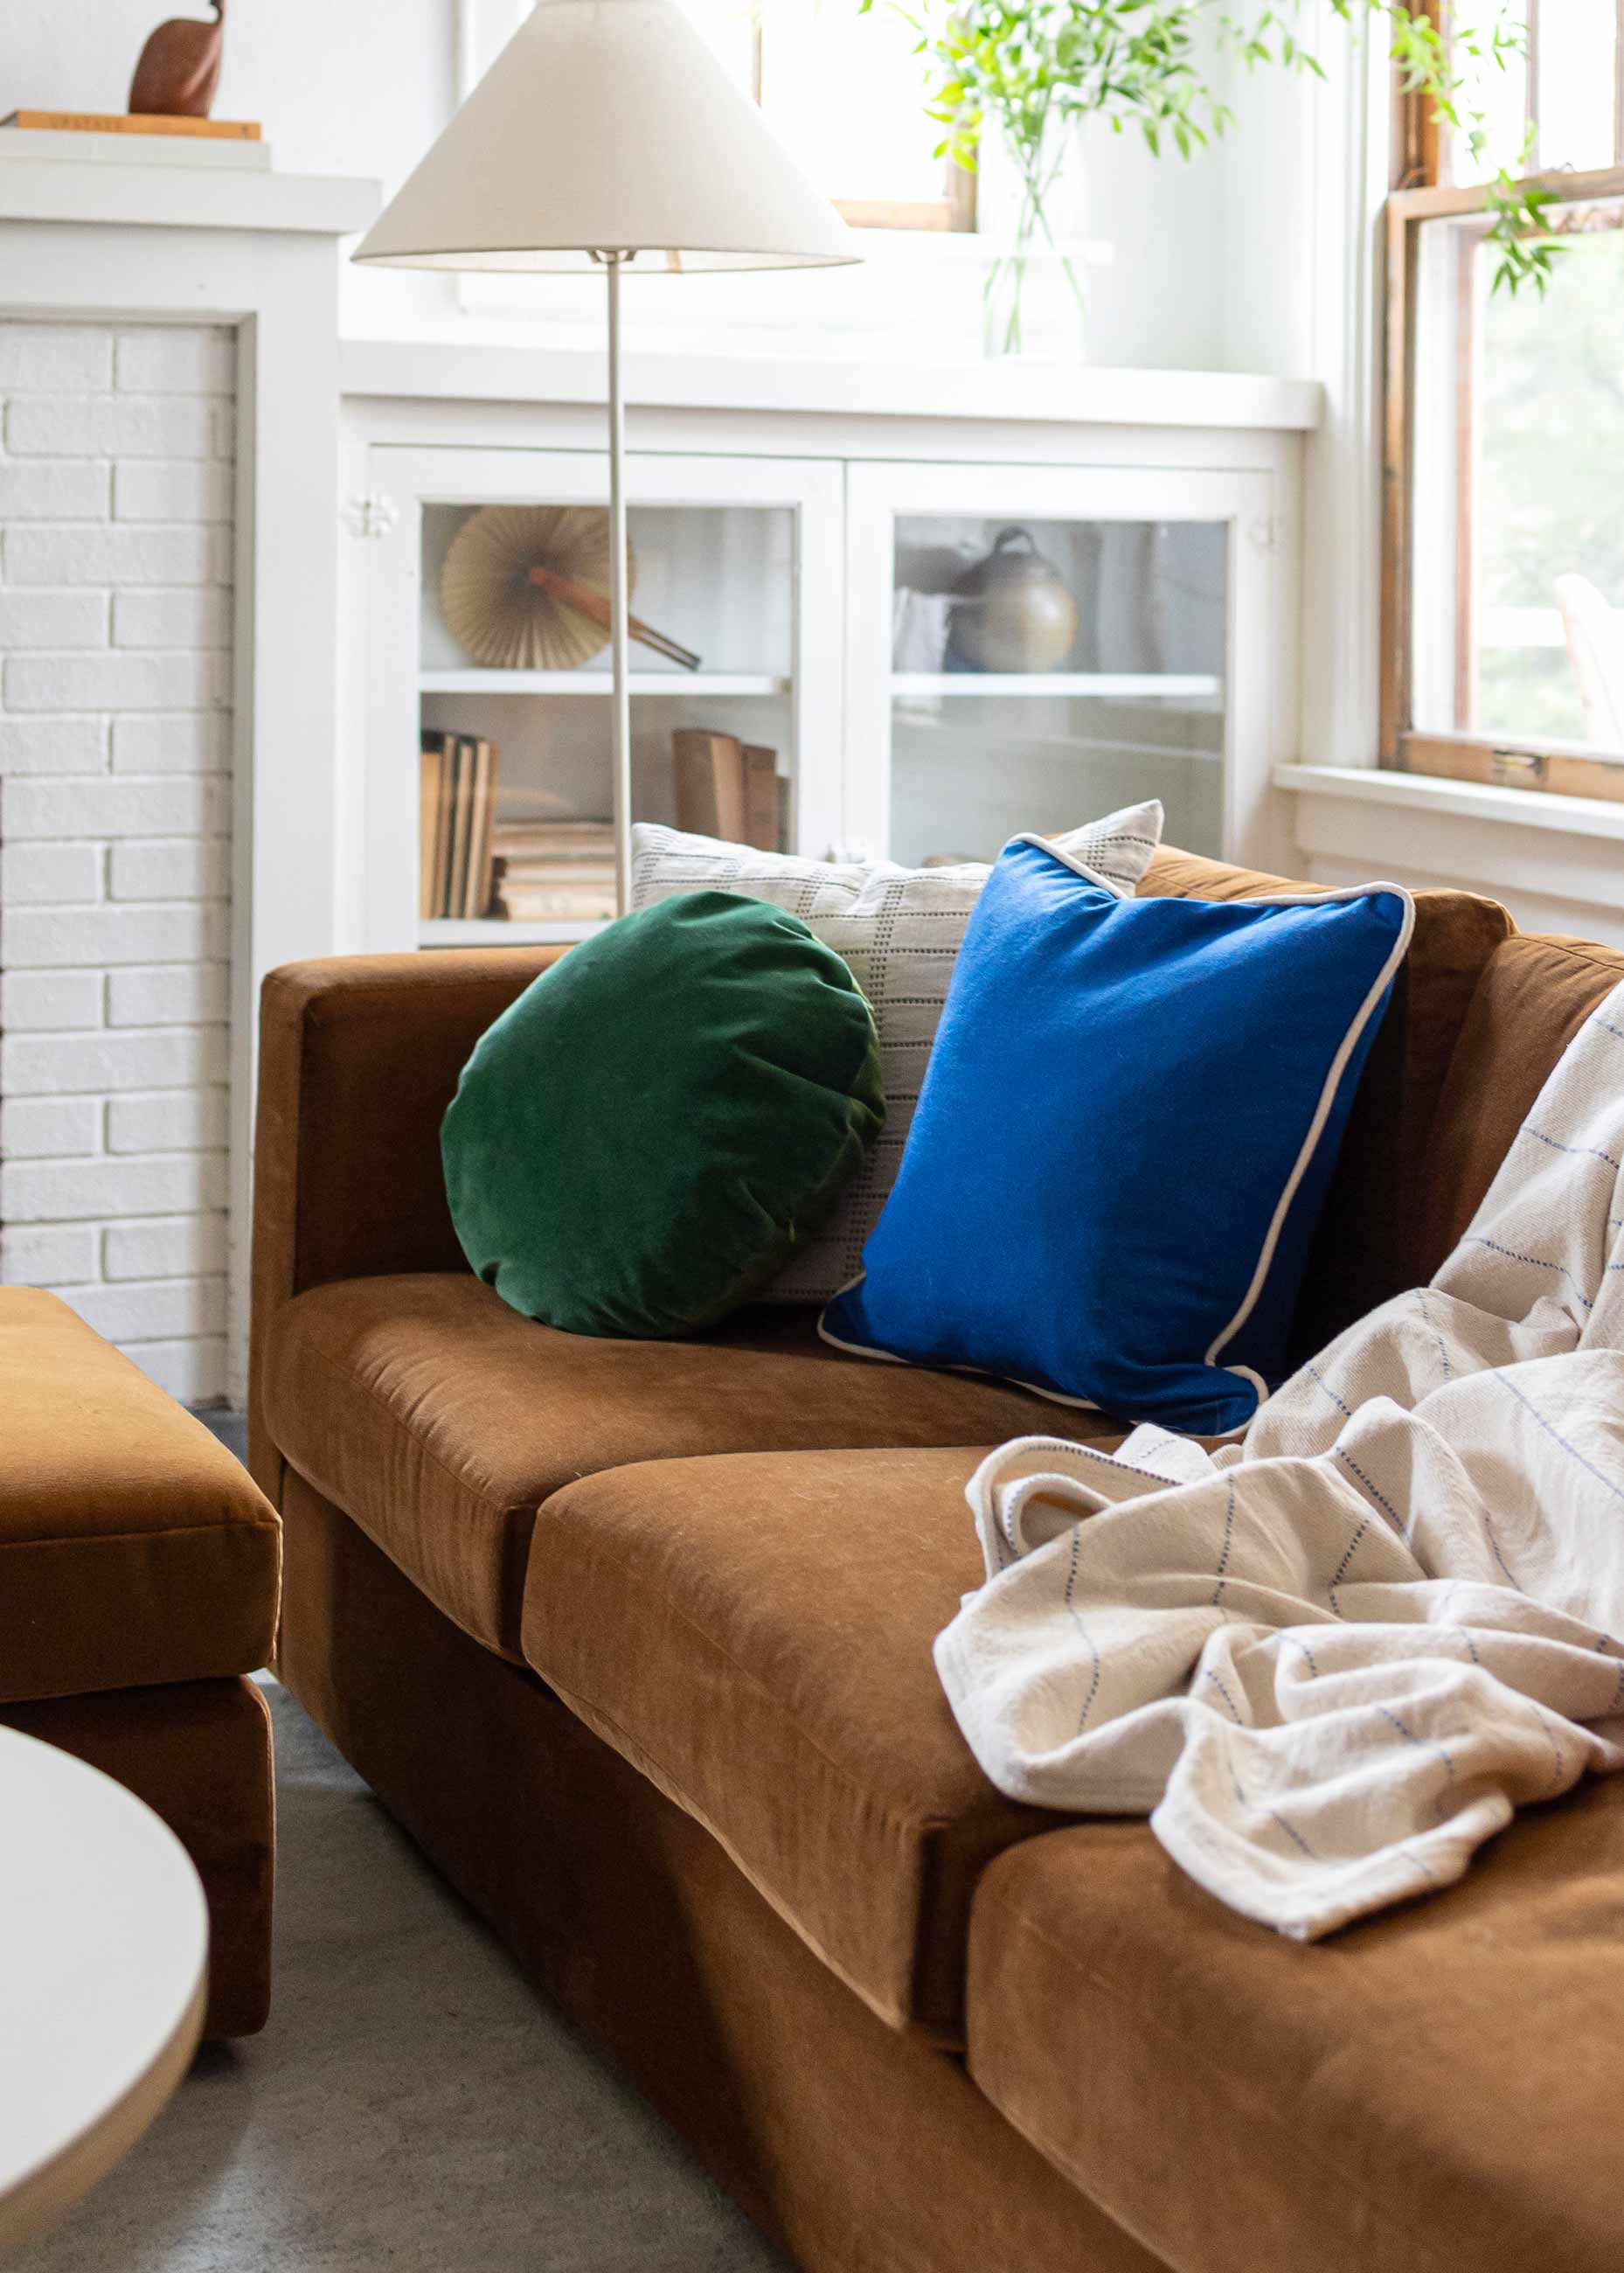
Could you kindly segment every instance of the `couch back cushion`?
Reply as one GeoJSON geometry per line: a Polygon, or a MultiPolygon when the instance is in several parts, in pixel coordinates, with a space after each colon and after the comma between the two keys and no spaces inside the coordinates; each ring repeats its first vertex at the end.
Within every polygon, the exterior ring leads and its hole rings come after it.
{"type": "MultiPolygon", "coordinates": [[[[1592,1002],[1624,971],[1624,958],[1582,942],[1513,939],[1509,916],[1494,902],[1455,891],[1417,894],[1413,941],[1360,1084],[1316,1239],[1295,1324],[1291,1354],[1304,1356],[1377,1302],[1430,1276],[1459,1234],[1550,1064],[1592,1002]],[[1495,1084],[1501,1060],[1524,1069],[1503,1093],[1474,1098],[1473,1084],[1495,1084]],[[1462,1029],[1492,956],[1496,985],[1474,1012],[1470,1050],[1462,1029]],[[1451,1075],[1452,1114],[1433,1137],[1446,1075],[1451,1075]]],[[[465,1269],[444,1196],[437,1126],[474,1041],[558,949],[468,951],[375,960],[376,985],[351,984],[336,995],[317,984],[324,966],[294,967],[267,981],[258,1174],[262,1184],[297,1179],[279,1213],[295,1246],[270,1288],[276,1257],[258,1241],[255,1263],[278,1302],[291,1291],[370,1272],[465,1269]]],[[[1291,880],[1163,849],[1138,888],[1145,895],[1231,899],[1307,887],[1291,880]]]]}
{"type": "MultiPolygon", "coordinates": [[[[1376,1304],[1430,1276],[1451,1242],[1439,1249],[1426,1170],[1441,1096],[1479,980],[1514,930],[1508,912],[1494,901],[1451,890],[1418,893],[1411,944],[1363,1075],[1313,1245],[1293,1326],[1291,1355],[1300,1361],[1376,1304]]],[[[1138,894],[1231,899],[1309,888],[1285,879],[1165,850],[1155,856],[1138,894]]]]}
{"type": "Polygon", "coordinates": [[[1472,1000],[1444,1083],[1418,1185],[1417,1254],[1428,1276],[1459,1241],[1550,1071],[1580,1026],[1624,976],[1624,954],[1583,940],[1516,934],[1493,953],[1472,1000]]]}

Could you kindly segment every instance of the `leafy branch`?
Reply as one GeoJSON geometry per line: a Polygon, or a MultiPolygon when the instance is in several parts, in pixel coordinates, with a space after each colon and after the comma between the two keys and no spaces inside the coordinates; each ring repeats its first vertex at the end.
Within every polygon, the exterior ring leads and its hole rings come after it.
{"type": "MultiPolygon", "coordinates": [[[[1117,134],[1136,128],[1153,155],[1170,149],[1186,160],[1235,123],[1214,85],[1202,34],[1216,34],[1217,56],[1323,79],[1323,68],[1300,33],[1304,0],[1261,0],[1239,10],[1232,0],[891,0],[917,32],[927,73],[927,112],[944,130],[938,153],[974,171],[983,132],[990,121],[1000,133],[1020,176],[1022,203],[1017,252],[1040,231],[1053,243],[1046,215],[1067,124],[1087,116],[1101,116],[1117,134]]],[[[1406,89],[1426,98],[1438,120],[1459,135],[1476,169],[1486,166],[1491,139],[1487,113],[1475,89],[1523,53],[1525,33],[1506,12],[1506,0],[1480,0],[1488,20],[1480,27],[1456,14],[1447,38],[1418,0],[1328,0],[1333,14],[1351,30],[1366,20],[1380,27],[1406,89]]],[[[1547,290],[1559,251],[1545,216],[1553,195],[1500,166],[1486,188],[1495,259],[1494,289],[1547,290]]]]}
{"type": "MultiPolygon", "coordinates": [[[[1360,4],[1388,22],[1388,49],[1407,93],[1421,94],[1430,104],[1435,119],[1462,139],[1473,172],[1482,174],[1489,154],[1489,124],[1482,103],[1470,99],[1470,86],[1526,56],[1526,26],[1506,16],[1502,0],[1485,29],[1456,16],[1447,35],[1432,16],[1398,0],[1329,0],[1335,14],[1351,24],[1360,4]]],[[[1496,254],[1493,289],[1515,295],[1529,283],[1542,298],[1548,289],[1561,247],[1547,228],[1546,210],[1557,201],[1553,192],[1520,179],[1532,159],[1533,131],[1530,126],[1519,154],[1518,173],[1502,164],[1496,168],[1486,188],[1492,223],[1488,235],[1496,254]]]]}

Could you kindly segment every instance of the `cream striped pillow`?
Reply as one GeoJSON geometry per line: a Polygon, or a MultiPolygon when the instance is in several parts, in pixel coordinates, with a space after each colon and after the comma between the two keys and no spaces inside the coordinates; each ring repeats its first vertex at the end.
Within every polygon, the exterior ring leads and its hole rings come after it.
{"type": "MultiPolygon", "coordinates": [[[[760,1299],[775,1302],[825,1303],[857,1275],[864,1244],[891,1190],[966,925],[991,870],[979,863],[910,871],[892,863],[835,864],[767,852],[647,823],[633,827],[631,905],[634,911],[680,893],[713,889],[772,902],[795,914],[846,960],[874,1009],[887,1101],[887,1126],[820,1234],[802,1249],[760,1299]]],[[[1164,808],[1152,799],[1050,840],[1118,896],[1131,898],[1161,840],[1164,808]]]]}

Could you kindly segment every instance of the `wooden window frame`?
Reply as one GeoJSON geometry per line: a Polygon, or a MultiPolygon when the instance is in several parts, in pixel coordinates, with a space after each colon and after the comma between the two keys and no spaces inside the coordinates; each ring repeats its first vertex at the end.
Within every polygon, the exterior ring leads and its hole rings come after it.
{"type": "MultiPolygon", "coordinates": [[[[1624,753],[1606,756],[1570,744],[1488,736],[1461,725],[1471,712],[1471,536],[1469,511],[1458,509],[1455,541],[1457,611],[1453,731],[1417,731],[1412,706],[1414,379],[1418,338],[1418,260],[1420,230],[1430,221],[1487,216],[1487,188],[1448,183],[1448,144],[1426,95],[1403,90],[1395,77],[1391,187],[1385,210],[1385,302],[1379,764],[1387,769],[1624,803],[1624,753]]],[[[1554,169],[1529,177],[1566,205],[1624,198],[1624,0],[1615,0],[1614,165],[1582,173],[1554,169]]],[[[1527,118],[1538,136],[1539,0],[1527,0],[1527,118]]],[[[1472,367],[1462,361],[1456,369],[1458,450],[1471,452],[1472,367]]],[[[1426,12],[1435,25],[1443,21],[1447,0],[1426,0],[1426,12]]],[[[1467,467],[1457,462],[1456,499],[1468,499],[1467,467]]],[[[1469,289],[1470,260],[1462,261],[1462,289],[1469,289]]]]}
{"type": "MultiPolygon", "coordinates": [[[[1391,72],[1392,106],[1391,157],[1388,186],[1392,191],[1439,187],[1444,181],[1446,147],[1435,107],[1421,92],[1406,89],[1397,68],[1391,72]]],[[[1443,0],[1427,0],[1422,11],[1436,29],[1442,22],[1443,0]]]]}
{"type": "Polygon", "coordinates": [[[973,233],[977,227],[977,176],[950,161],[944,195],[939,199],[909,201],[832,199],[836,210],[851,228],[899,230],[921,230],[939,233],[973,233]]]}
{"type": "MultiPolygon", "coordinates": [[[[1483,185],[1411,189],[1392,192],[1386,205],[1385,375],[1383,435],[1380,708],[1380,764],[1388,769],[1624,802],[1624,753],[1604,756],[1564,742],[1516,739],[1467,731],[1418,732],[1412,719],[1412,668],[1415,433],[1413,386],[1418,334],[1417,278],[1419,233],[1429,221],[1487,216],[1487,191],[1483,185]]],[[[1617,166],[1581,174],[1558,171],[1530,177],[1568,205],[1624,199],[1624,167],[1617,166]]],[[[1456,651],[1457,716],[1463,659],[1456,651]]],[[[1459,427],[1464,439],[1470,422],[1463,416],[1459,427]]]]}

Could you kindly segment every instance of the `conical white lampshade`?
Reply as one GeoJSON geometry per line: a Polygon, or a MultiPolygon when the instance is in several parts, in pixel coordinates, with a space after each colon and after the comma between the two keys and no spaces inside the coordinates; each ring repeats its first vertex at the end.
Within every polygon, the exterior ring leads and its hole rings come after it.
{"type": "Polygon", "coordinates": [[[638,253],[634,271],[758,268],[838,264],[858,259],[844,222],[779,147],[755,105],[736,86],[673,0],[542,0],[370,230],[354,258],[364,263],[451,270],[565,270],[586,268],[595,250],[638,253]]]}

